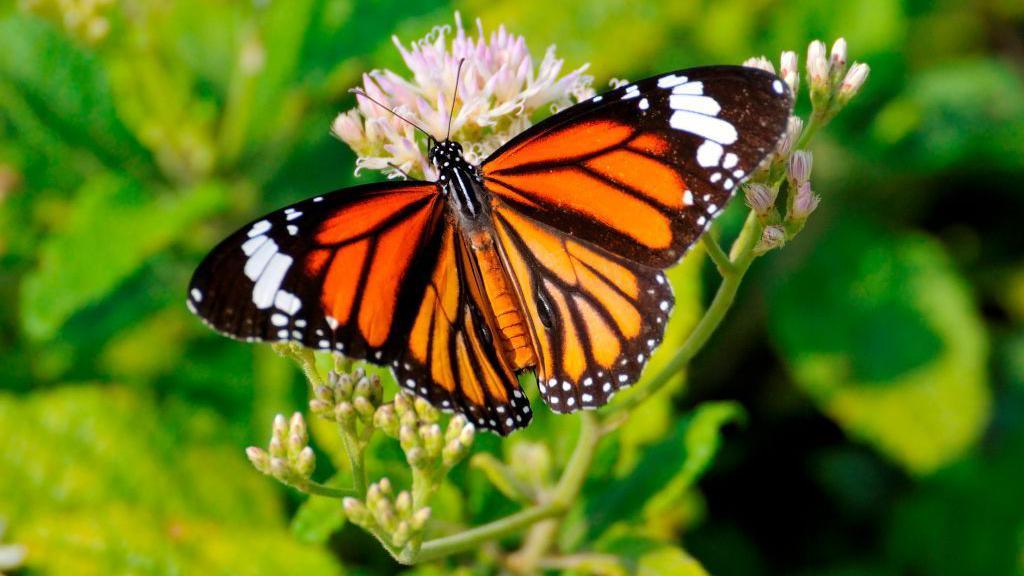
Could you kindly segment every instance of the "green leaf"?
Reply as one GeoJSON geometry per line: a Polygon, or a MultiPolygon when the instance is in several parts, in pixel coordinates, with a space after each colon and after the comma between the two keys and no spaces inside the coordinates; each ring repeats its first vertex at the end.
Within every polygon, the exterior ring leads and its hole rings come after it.
{"type": "Polygon", "coordinates": [[[641,516],[649,500],[655,498],[656,507],[663,509],[666,502],[676,502],[710,466],[719,447],[721,427],[731,422],[741,421],[743,412],[739,405],[731,402],[709,402],[701,405],[677,423],[671,435],[652,445],[646,447],[635,467],[622,478],[603,479],[599,489],[587,492],[585,521],[589,524],[588,531],[591,536],[598,536],[614,523],[641,516]]]}
{"type": "Polygon", "coordinates": [[[961,455],[977,438],[987,421],[990,399],[986,371],[987,342],[981,320],[964,285],[938,244],[922,236],[894,235],[864,222],[847,218],[830,229],[808,261],[783,279],[773,292],[769,331],[787,360],[793,378],[829,416],[835,419],[851,436],[864,440],[914,473],[927,473],[961,455]]]}
{"type": "Polygon", "coordinates": [[[665,547],[639,557],[638,566],[636,573],[640,576],[708,576],[708,573],[698,561],[681,549],[673,547],[665,547]]]}
{"type": "Polygon", "coordinates": [[[340,500],[318,496],[310,496],[299,508],[292,520],[291,529],[297,540],[309,544],[324,544],[330,536],[339,530],[345,525],[346,519],[340,500]]]}
{"type": "Polygon", "coordinates": [[[26,277],[21,298],[23,327],[29,336],[38,340],[50,340],[71,316],[84,307],[100,300],[147,260],[189,232],[194,224],[219,209],[225,194],[218,185],[203,185],[174,194],[159,195],[145,191],[136,183],[108,175],[94,178],[81,189],[69,208],[71,213],[65,227],[40,246],[40,266],[26,277]]]}
{"type": "Polygon", "coordinates": [[[22,15],[12,15],[0,20],[0,38],[4,38],[4,48],[0,53],[0,87],[12,86],[24,108],[25,124],[29,123],[29,115],[59,137],[59,146],[51,151],[49,160],[57,164],[62,158],[56,154],[66,146],[89,152],[108,166],[137,175],[151,174],[150,157],[118,118],[107,77],[97,58],[81,50],[65,36],[41,19],[22,15]]]}
{"type": "Polygon", "coordinates": [[[79,385],[18,397],[0,394],[0,434],[6,446],[0,454],[0,515],[10,520],[11,540],[24,544],[32,551],[25,568],[37,574],[276,574],[297,572],[314,575],[339,574],[339,567],[322,548],[302,545],[289,537],[276,487],[249,467],[239,446],[226,443],[213,434],[225,425],[217,416],[192,406],[179,408],[160,406],[145,394],[115,386],[79,385]]]}

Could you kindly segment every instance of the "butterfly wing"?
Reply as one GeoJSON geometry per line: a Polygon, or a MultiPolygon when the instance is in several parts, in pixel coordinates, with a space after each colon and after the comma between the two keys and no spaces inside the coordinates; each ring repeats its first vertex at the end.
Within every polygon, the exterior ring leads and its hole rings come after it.
{"type": "Polygon", "coordinates": [[[192,277],[187,305],[217,332],[246,341],[297,342],[314,349],[340,351],[351,357],[387,362],[401,354],[408,329],[406,319],[414,309],[411,301],[422,293],[439,249],[439,233],[442,223],[442,202],[433,183],[422,182],[391,182],[351,188],[312,198],[267,215],[232,234],[208,255],[192,277]]]}
{"type": "Polygon", "coordinates": [[[776,76],[756,69],[724,66],[677,71],[626,85],[555,115],[517,136],[484,162],[482,169],[492,200],[495,223],[512,276],[529,320],[538,356],[537,377],[543,397],[556,412],[602,406],[617,389],[635,382],[652,351],[661,341],[674,296],[661,270],[677,262],[720,212],[741,181],[765,159],[783,133],[793,103],[787,88],[776,76]]]}
{"type": "Polygon", "coordinates": [[[567,412],[582,408],[595,408],[605,404],[617,390],[636,381],[652,352],[662,340],[665,326],[674,301],[670,285],[661,271],[622,257],[584,240],[570,237],[502,202],[494,207],[494,222],[510,269],[515,279],[530,324],[538,358],[536,369],[539,389],[547,404],[555,411],[567,412]]]}
{"type": "Polygon", "coordinates": [[[389,365],[400,383],[440,408],[463,413],[478,426],[505,434],[530,422],[530,409],[513,372],[504,365],[492,343],[461,239],[453,227],[433,182],[391,182],[350,188],[307,200],[270,214],[240,229],[215,248],[196,270],[189,289],[188,306],[210,326],[227,336],[248,341],[298,342],[310,348],[340,352],[350,357],[389,365]]]}
{"type": "Polygon", "coordinates": [[[620,256],[653,267],[664,268],[678,261],[706,228],[736,190],[738,184],[764,160],[783,133],[793,102],[785,84],[772,74],[746,67],[720,66],[679,71],[643,80],[595,97],[551,117],[514,138],[489,157],[481,167],[489,189],[498,198],[555,229],[590,242],[620,256]]]}
{"type": "Polygon", "coordinates": [[[478,427],[506,435],[517,428],[526,426],[532,418],[530,406],[518,383],[515,373],[507,364],[492,339],[495,329],[489,315],[483,312],[488,309],[475,272],[471,254],[462,237],[453,226],[448,226],[443,233],[440,251],[428,285],[418,305],[409,338],[408,348],[394,367],[399,383],[429,400],[432,404],[446,410],[454,410],[465,415],[478,427]]]}

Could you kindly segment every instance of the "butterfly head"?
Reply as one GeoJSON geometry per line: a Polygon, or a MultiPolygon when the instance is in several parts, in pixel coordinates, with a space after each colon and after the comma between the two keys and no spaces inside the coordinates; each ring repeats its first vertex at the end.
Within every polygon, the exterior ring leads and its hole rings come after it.
{"type": "Polygon", "coordinates": [[[440,142],[436,142],[431,148],[429,153],[429,157],[432,163],[439,171],[444,168],[452,166],[463,161],[463,150],[460,144],[451,140],[445,140],[440,142]]]}

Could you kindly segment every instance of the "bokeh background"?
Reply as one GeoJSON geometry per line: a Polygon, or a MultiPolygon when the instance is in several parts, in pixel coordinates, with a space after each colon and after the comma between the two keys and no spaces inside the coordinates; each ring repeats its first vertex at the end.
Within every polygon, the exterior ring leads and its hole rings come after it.
{"type": "MultiPolygon", "coordinates": [[[[480,17],[488,31],[502,23],[526,37],[536,58],[553,43],[570,68],[589,61],[596,86],[697,64],[730,62],[792,48],[803,56],[809,40],[847,38],[852,59],[869,63],[873,72],[862,93],[815,141],[815,189],[825,198],[802,236],[756,263],[724,325],[679,384],[604,449],[581,509],[590,528],[560,537],[625,551],[620,532],[631,522],[686,550],[712,574],[1024,575],[1024,5],[1017,0],[937,1],[565,1],[260,0],[10,0],[0,3],[0,519],[9,524],[4,540],[28,546],[24,574],[386,574],[401,571],[329,501],[308,501],[249,469],[242,448],[266,442],[271,415],[302,408],[306,393],[298,370],[266,348],[239,344],[213,335],[184,310],[185,285],[198,260],[224,234],[264,211],[355,182],[352,152],[328,134],[333,115],[353,104],[348,91],[371,68],[403,69],[389,36],[412,42],[460,10],[467,24],[480,17]],[[662,458],[687,431],[677,425],[708,406],[724,410],[716,457],[699,480],[658,501],[644,500],[661,489],[635,473],[680,461],[662,458]]],[[[434,503],[439,517],[472,524],[512,507],[463,465],[434,503]]],[[[680,297],[677,344],[717,281],[697,251],[674,275],[680,297]]],[[[543,417],[523,438],[548,444],[556,462],[567,449],[560,433],[572,420],[543,417]]],[[[370,470],[402,479],[401,453],[382,444],[371,459],[370,470]]],[[[323,474],[329,475],[337,445],[314,429],[323,474]]],[[[745,209],[736,201],[720,225],[726,237],[735,232],[745,209]]],[[[484,551],[459,562],[483,574],[492,569],[484,551]]],[[[477,449],[508,452],[495,438],[483,438],[477,449]]]]}

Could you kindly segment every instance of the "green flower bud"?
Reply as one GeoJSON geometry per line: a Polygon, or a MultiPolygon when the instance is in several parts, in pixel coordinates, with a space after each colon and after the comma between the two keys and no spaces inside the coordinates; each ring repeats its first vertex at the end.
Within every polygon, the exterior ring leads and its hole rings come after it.
{"type": "Polygon", "coordinates": [[[458,438],[464,428],[469,424],[467,419],[463,415],[459,414],[451,418],[445,433],[445,442],[449,443],[458,438]]]}
{"type": "Polygon", "coordinates": [[[411,449],[420,445],[420,439],[414,427],[403,423],[400,428],[399,433],[399,439],[402,449],[407,452],[411,449]]]}
{"type": "Polygon", "coordinates": [[[273,420],[272,431],[272,436],[279,439],[283,443],[285,438],[287,438],[288,428],[288,423],[283,414],[277,414],[273,420]]]}
{"type": "Polygon", "coordinates": [[[412,531],[410,525],[407,521],[403,520],[398,522],[397,526],[392,535],[392,544],[397,547],[402,547],[410,540],[412,531]]]}
{"type": "Polygon", "coordinates": [[[269,470],[271,475],[281,481],[286,482],[291,478],[291,470],[287,462],[284,458],[272,457],[270,460],[269,470]]]}
{"type": "Polygon", "coordinates": [[[347,374],[341,374],[335,387],[335,398],[337,402],[346,401],[352,397],[354,387],[352,377],[347,374]]]}
{"type": "Polygon", "coordinates": [[[425,449],[421,447],[418,446],[405,450],[408,463],[414,468],[424,468],[429,465],[430,461],[431,461],[425,449]]]}
{"type": "Polygon", "coordinates": [[[411,494],[407,491],[402,490],[395,499],[395,507],[396,511],[400,517],[405,518],[409,517],[412,509],[412,501],[411,494]]]}
{"type": "Polygon", "coordinates": [[[349,401],[341,401],[335,408],[335,418],[342,428],[349,432],[354,431],[356,419],[357,415],[353,406],[349,401]]]}
{"type": "Polygon", "coordinates": [[[440,415],[437,409],[435,408],[424,398],[416,397],[414,401],[414,405],[415,411],[420,420],[429,423],[437,422],[440,415]]]}
{"type": "Polygon", "coordinates": [[[287,451],[284,444],[280,438],[275,435],[270,442],[268,448],[271,457],[278,458],[287,458],[287,451]]]}
{"type": "Polygon", "coordinates": [[[312,474],[315,468],[315,455],[312,448],[307,446],[301,450],[297,456],[294,468],[298,475],[308,479],[312,474]]]}
{"type": "Polygon", "coordinates": [[[410,395],[404,392],[400,392],[394,397],[393,402],[396,412],[400,420],[404,421],[408,414],[412,413],[413,417],[415,417],[413,405],[410,395]]]}
{"type": "Polygon", "coordinates": [[[373,419],[375,410],[374,407],[366,397],[362,396],[355,396],[352,402],[352,405],[359,418],[365,423],[369,424],[373,419]]]}
{"type": "Polygon", "coordinates": [[[315,398],[309,401],[309,408],[312,413],[327,419],[333,419],[333,404],[327,401],[317,398],[315,398]]]}
{"type": "Polygon", "coordinates": [[[376,411],[374,417],[374,425],[379,429],[392,438],[397,438],[399,431],[399,424],[393,404],[386,404],[379,407],[376,411]]]}
{"type": "Polygon", "coordinates": [[[260,472],[268,475],[269,471],[270,458],[267,452],[257,447],[248,447],[246,450],[246,454],[252,465],[260,472]]]}
{"type": "Polygon", "coordinates": [[[364,503],[354,498],[349,497],[345,497],[342,502],[344,510],[348,519],[357,525],[365,527],[369,526],[372,521],[372,516],[364,503]]]}
{"type": "Polygon", "coordinates": [[[289,458],[294,460],[298,455],[306,447],[306,444],[300,436],[296,434],[293,434],[289,436],[287,448],[289,458]]]}
{"type": "Polygon", "coordinates": [[[443,439],[440,426],[437,423],[426,425],[420,427],[419,435],[423,445],[430,458],[435,458],[440,455],[443,447],[443,439]]]}
{"type": "Polygon", "coordinates": [[[411,517],[409,521],[412,528],[418,532],[424,528],[431,515],[431,508],[427,507],[424,507],[415,512],[411,517]]]}

